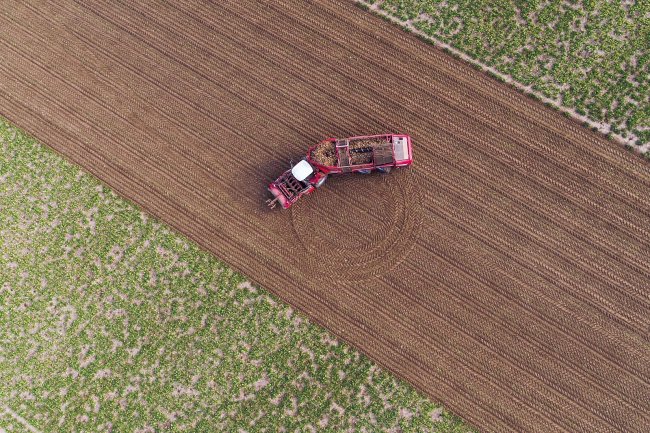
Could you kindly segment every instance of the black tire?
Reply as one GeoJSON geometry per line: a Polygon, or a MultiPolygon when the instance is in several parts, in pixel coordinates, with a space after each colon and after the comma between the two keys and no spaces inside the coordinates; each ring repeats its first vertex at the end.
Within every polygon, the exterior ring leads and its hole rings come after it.
{"type": "Polygon", "coordinates": [[[377,169],[382,173],[387,174],[391,172],[392,168],[393,167],[381,167],[377,169]]]}
{"type": "Polygon", "coordinates": [[[321,177],[315,185],[316,188],[320,188],[325,182],[326,181],[328,176],[327,175],[323,175],[325,176],[321,177]]]}
{"type": "Polygon", "coordinates": [[[372,170],[368,169],[363,169],[356,171],[361,174],[370,174],[372,170]]]}

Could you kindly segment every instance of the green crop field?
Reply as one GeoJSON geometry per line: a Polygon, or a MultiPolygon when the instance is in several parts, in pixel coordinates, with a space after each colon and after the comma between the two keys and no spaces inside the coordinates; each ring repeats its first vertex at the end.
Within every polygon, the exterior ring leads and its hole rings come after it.
{"type": "Polygon", "coordinates": [[[372,0],[360,2],[372,5],[434,38],[459,50],[553,100],[559,105],[575,110],[577,114],[586,116],[605,130],[621,136],[645,151],[650,152],[650,1],[553,0],[372,0]]]}
{"type": "Polygon", "coordinates": [[[348,431],[387,432],[465,432],[469,427],[341,342],[176,233],[144,214],[90,176],[0,119],[0,432],[36,431],[47,432],[142,432],[167,431],[270,432],[348,431]]]}

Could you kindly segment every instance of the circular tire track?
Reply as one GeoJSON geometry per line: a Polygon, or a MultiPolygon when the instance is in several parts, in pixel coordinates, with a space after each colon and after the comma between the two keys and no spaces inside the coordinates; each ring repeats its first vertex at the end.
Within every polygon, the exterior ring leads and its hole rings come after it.
{"type": "Polygon", "coordinates": [[[292,223],[303,250],[301,255],[302,267],[314,271],[331,281],[361,281],[384,274],[402,262],[415,243],[421,224],[420,192],[415,179],[415,172],[411,169],[402,169],[389,175],[374,174],[368,175],[335,176],[328,183],[328,187],[316,192],[316,196],[308,198],[292,208],[292,223]]]}

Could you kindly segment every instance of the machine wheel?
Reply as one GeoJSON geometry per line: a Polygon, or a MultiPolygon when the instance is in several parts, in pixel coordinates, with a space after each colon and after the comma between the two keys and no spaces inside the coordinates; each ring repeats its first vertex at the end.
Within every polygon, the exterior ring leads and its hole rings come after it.
{"type": "Polygon", "coordinates": [[[389,174],[392,168],[393,167],[381,167],[377,169],[382,173],[389,174]]]}
{"type": "Polygon", "coordinates": [[[328,176],[327,175],[323,175],[325,176],[321,177],[315,185],[316,188],[320,188],[325,182],[326,181],[328,176]]]}
{"type": "Polygon", "coordinates": [[[371,170],[369,169],[362,169],[357,171],[359,172],[357,173],[366,174],[370,174],[371,172],[371,170]]]}

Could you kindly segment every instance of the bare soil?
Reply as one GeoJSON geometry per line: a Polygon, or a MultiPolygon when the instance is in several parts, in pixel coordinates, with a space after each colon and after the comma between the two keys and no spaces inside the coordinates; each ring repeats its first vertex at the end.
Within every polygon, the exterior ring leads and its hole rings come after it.
{"type": "Polygon", "coordinates": [[[324,0],[227,1],[210,4],[203,2],[66,2],[54,5],[9,1],[0,17],[0,113],[88,170],[116,190],[246,274],[454,412],[487,431],[643,431],[650,423],[650,271],[647,262],[650,252],[650,164],[566,118],[347,2],[324,0]],[[393,132],[410,132],[414,143],[415,166],[386,175],[329,179],[327,186],[286,212],[265,209],[266,184],[282,172],[288,160],[304,154],[307,146],[325,137],[393,132]]]}

